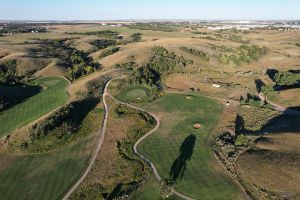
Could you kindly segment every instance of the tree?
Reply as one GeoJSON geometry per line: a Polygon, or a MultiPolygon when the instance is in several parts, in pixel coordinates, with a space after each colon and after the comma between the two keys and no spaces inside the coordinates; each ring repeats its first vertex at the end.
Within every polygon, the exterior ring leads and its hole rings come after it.
{"type": "Polygon", "coordinates": [[[140,42],[142,39],[142,33],[134,33],[132,36],[132,41],[135,42],[140,42]]]}
{"type": "Polygon", "coordinates": [[[17,61],[15,60],[5,60],[4,62],[0,63],[0,82],[5,83],[14,82],[18,82],[20,78],[20,77],[17,76],[17,61]]]}

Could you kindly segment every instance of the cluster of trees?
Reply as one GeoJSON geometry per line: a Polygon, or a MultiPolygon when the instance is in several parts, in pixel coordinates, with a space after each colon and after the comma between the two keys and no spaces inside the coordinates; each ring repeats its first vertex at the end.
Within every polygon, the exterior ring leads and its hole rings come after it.
{"type": "Polygon", "coordinates": [[[130,37],[132,37],[132,41],[135,42],[140,42],[142,39],[142,33],[135,33],[130,37]]]}
{"type": "Polygon", "coordinates": [[[269,51],[269,49],[265,47],[260,48],[259,46],[255,45],[248,46],[246,45],[242,45],[237,49],[237,53],[228,55],[226,54],[218,54],[217,57],[219,63],[224,64],[233,64],[240,65],[243,63],[250,63],[253,61],[258,61],[262,56],[266,55],[269,51]]]}
{"type": "Polygon", "coordinates": [[[73,50],[69,56],[71,56],[67,59],[68,67],[68,71],[67,76],[70,80],[74,80],[82,76],[93,73],[101,68],[100,64],[93,62],[93,59],[86,53],[82,51],[77,50],[73,50]]]}
{"type": "Polygon", "coordinates": [[[284,86],[292,86],[300,83],[300,73],[295,73],[287,71],[281,71],[277,73],[276,73],[274,77],[274,80],[277,85],[284,86]]]}
{"type": "Polygon", "coordinates": [[[38,45],[39,43],[39,47],[30,50],[30,56],[37,58],[59,58],[61,63],[60,64],[66,68],[67,72],[67,76],[70,80],[74,80],[84,75],[92,73],[97,70],[101,68],[100,64],[94,62],[92,58],[86,52],[77,50],[65,42],[69,39],[40,39],[35,41],[38,45]]]}
{"type": "Polygon", "coordinates": [[[128,25],[127,27],[131,29],[146,30],[160,31],[167,32],[173,32],[178,30],[177,28],[171,25],[157,23],[153,24],[145,23],[137,23],[133,25],[128,25]]]}
{"type": "Polygon", "coordinates": [[[19,82],[21,78],[21,77],[17,75],[17,69],[16,71],[17,65],[17,61],[15,60],[6,60],[1,63],[0,64],[0,83],[8,84],[15,83],[19,82]]]}
{"type": "Polygon", "coordinates": [[[164,73],[174,72],[178,71],[182,71],[185,67],[192,64],[194,62],[191,60],[187,60],[183,57],[181,56],[177,56],[174,52],[170,52],[166,49],[165,48],[160,46],[157,46],[152,48],[153,55],[150,59],[149,62],[149,66],[150,64],[151,68],[161,75],[164,73]]]}
{"type": "Polygon", "coordinates": [[[85,32],[69,32],[65,34],[74,35],[92,35],[100,37],[112,38],[117,39],[119,35],[119,33],[115,31],[109,30],[101,30],[101,31],[85,32]]]}
{"type": "Polygon", "coordinates": [[[101,52],[100,57],[100,58],[104,58],[105,57],[113,54],[119,51],[120,49],[120,47],[112,47],[107,49],[106,49],[101,52]]]}
{"type": "Polygon", "coordinates": [[[96,46],[98,50],[104,49],[108,47],[116,45],[116,40],[106,39],[98,39],[100,40],[96,40],[90,43],[95,46],[96,46]]]}
{"type": "Polygon", "coordinates": [[[191,54],[199,57],[203,60],[207,62],[210,60],[210,55],[209,57],[208,53],[198,50],[192,48],[184,47],[179,48],[183,51],[187,52],[191,54]]]}
{"type": "Polygon", "coordinates": [[[30,25],[26,24],[9,24],[11,23],[2,26],[3,29],[0,30],[0,35],[2,35],[10,33],[29,33],[33,31],[36,32],[47,32],[47,29],[43,27],[41,27],[37,25],[36,26],[33,24],[30,25]]]}

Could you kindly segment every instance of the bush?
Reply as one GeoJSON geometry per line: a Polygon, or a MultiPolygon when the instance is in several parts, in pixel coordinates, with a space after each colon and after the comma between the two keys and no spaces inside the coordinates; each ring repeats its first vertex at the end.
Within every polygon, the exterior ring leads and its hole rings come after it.
{"type": "Polygon", "coordinates": [[[110,46],[112,46],[116,45],[116,40],[104,39],[100,39],[96,40],[90,43],[95,46],[96,46],[98,50],[104,49],[110,46]]]}
{"type": "Polygon", "coordinates": [[[284,86],[291,86],[299,83],[300,81],[300,73],[294,73],[286,71],[283,71],[276,73],[274,77],[274,79],[277,85],[284,86]]]}
{"type": "Polygon", "coordinates": [[[142,39],[142,33],[134,33],[132,36],[132,41],[135,42],[140,42],[142,39]]]}
{"type": "Polygon", "coordinates": [[[250,144],[250,139],[248,139],[248,137],[242,134],[240,135],[238,135],[236,139],[234,144],[235,146],[239,146],[248,147],[250,144]]]}
{"type": "Polygon", "coordinates": [[[250,63],[253,61],[258,61],[262,56],[266,55],[269,51],[269,49],[265,47],[260,48],[259,46],[255,45],[248,46],[246,45],[242,45],[236,50],[236,54],[228,54],[230,55],[224,54],[218,54],[217,57],[219,63],[224,64],[231,64],[240,65],[243,63],[250,63]]]}
{"type": "Polygon", "coordinates": [[[199,57],[203,60],[207,62],[210,60],[210,56],[206,53],[202,51],[191,48],[185,47],[184,47],[179,48],[183,51],[187,52],[191,54],[199,57]]]}
{"type": "Polygon", "coordinates": [[[105,57],[113,54],[119,51],[120,49],[120,47],[113,47],[102,51],[100,55],[100,58],[104,58],[105,57]]]}

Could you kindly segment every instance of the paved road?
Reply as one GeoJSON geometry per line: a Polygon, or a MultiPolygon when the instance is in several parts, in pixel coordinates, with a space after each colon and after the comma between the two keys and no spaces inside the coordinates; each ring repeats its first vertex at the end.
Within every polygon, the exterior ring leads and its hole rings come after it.
{"type": "Polygon", "coordinates": [[[76,189],[83,181],[86,177],[91,169],[97,157],[98,153],[99,153],[103,142],[105,138],[105,135],[107,122],[109,110],[109,108],[105,98],[108,94],[107,93],[107,89],[109,85],[109,84],[113,79],[109,81],[106,84],[102,98],[103,100],[105,111],[104,109],[105,115],[103,121],[103,125],[98,134],[100,136],[99,141],[95,150],[93,153],[88,165],[88,166],[85,171],[81,177],[72,187],[66,194],[63,198],[63,200],[67,200],[76,189]]]}

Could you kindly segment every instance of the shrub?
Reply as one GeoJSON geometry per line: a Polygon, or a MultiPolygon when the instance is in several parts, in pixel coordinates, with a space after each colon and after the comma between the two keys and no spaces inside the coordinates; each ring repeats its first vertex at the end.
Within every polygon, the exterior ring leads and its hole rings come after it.
{"type": "Polygon", "coordinates": [[[179,48],[183,51],[187,52],[191,54],[199,57],[203,60],[207,62],[210,60],[210,56],[206,53],[202,51],[191,48],[185,47],[184,47],[179,48]]]}
{"type": "Polygon", "coordinates": [[[120,49],[120,47],[113,47],[102,51],[100,55],[100,58],[104,58],[105,57],[113,54],[119,51],[120,49]]]}
{"type": "Polygon", "coordinates": [[[142,39],[142,33],[134,33],[132,36],[132,41],[135,42],[140,42],[142,39]]]}
{"type": "Polygon", "coordinates": [[[291,86],[296,84],[300,82],[300,73],[294,73],[286,71],[283,71],[276,73],[274,77],[274,79],[277,85],[284,86],[291,86]]]}
{"type": "Polygon", "coordinates": [[[116,40],[104,39],[100,39],[96,40],[90,43],[95,46],[96,46],[98,50],[104,49],[110,46],[112,46],[116,44],[116,40]]]}
{"type": "Polygon", "coordinates": [[[248,147],[250,144],[250,139],[248,139],[248,137],[242,134],[240,135],[238,135],[236,139],[234,144],[235,146],[239,146],[248,147]]]}

